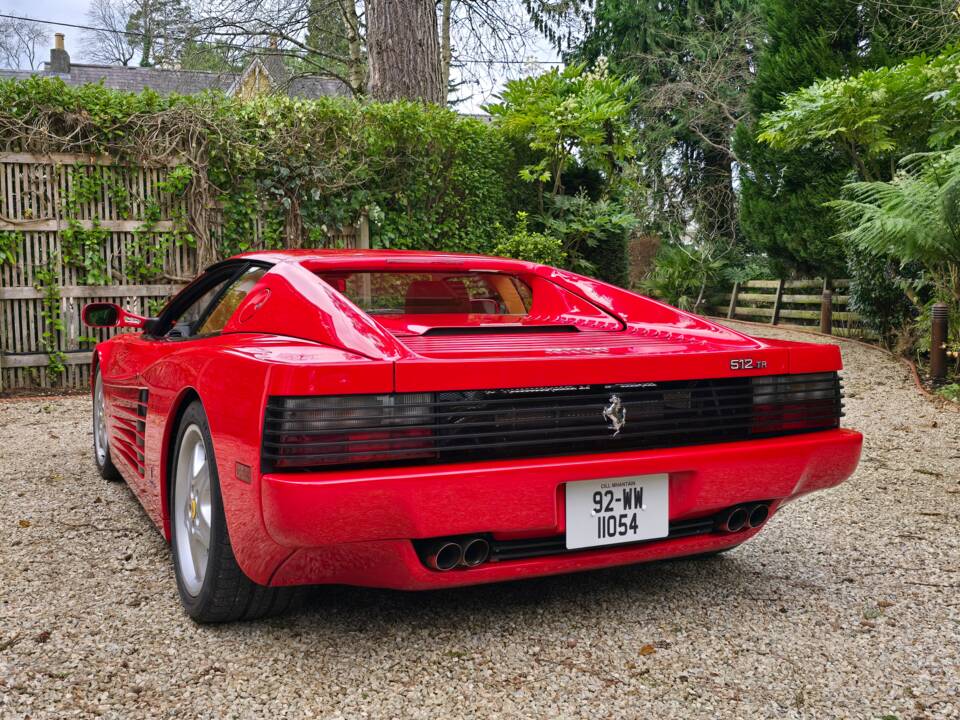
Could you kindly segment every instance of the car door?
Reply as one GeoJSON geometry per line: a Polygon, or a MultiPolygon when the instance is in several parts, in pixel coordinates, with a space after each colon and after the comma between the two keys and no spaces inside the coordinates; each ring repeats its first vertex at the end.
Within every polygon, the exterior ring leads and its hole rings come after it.
{"type": "Polygon", "coordinates": [[[258,264],[234,261],[214,266],[174,297],[157,319],[149,322],[144,334],[123,336],[112,354],[113,358],[108,409],[112,422],[111,442],[124,462],[123,474],[151,515],[160,512],[159,479],[158,475],[164,435],[163,420],[168,417],[170,408],[190,379],[189,374],[170,371],[175,365],[157,371],[167,358],[181,351],[206,343],[220,332],[235,308],[268,268],[258,264]]]}

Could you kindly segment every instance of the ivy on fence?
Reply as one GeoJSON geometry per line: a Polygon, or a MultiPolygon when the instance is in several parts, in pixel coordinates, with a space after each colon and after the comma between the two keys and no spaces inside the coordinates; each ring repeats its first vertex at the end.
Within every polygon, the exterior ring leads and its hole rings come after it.
{"type": "Polygon", "coordinates": [[[61,309],[61,300],[57,270],[58,258],[54,257],[45,265],[38,267],[35,272],[35,286],[43,292],[41,307],[41,315],[43,326],[41,337],[41,341],[48,358],[47,370],[54,375],[62,373],[65,368],[66,355],[59,348],[58,335],[65,330],[61,309]]]}
{"type": "MultiPolygon", "coordinates": [[[[246,102],[214,93],[192,96],[120,93],[98,86],[72,87],[55,78],[35,78],[0,83],[0,136],[6,147],[37,153],[61,152],[111,155],[119,163],[176,165],[161,191],[176,195],[184,227],[169,235],[172,242],[195,242],[201,265],[250,247],[255,235],[265,247],[311,245],[325,238],[321,229],[354,225],[362,213],[368,213],[381,244],[404,248],[411,243],[434,249],[490,251],[498,239],[498,225],[510,225],[514,212],[510,188],[516,181],[509,148],[501,132],[478,120],[462,117],[447,109],[408,102],[365,104],[345,97],[303,101],[278,95],[246,102]],[[223,218],[212,232],[210,208],[219,208],[223,218]]],[[[94,252],[103,239],[95,221],[79,222],[76,210],[96,193],[106,193],[118,207],[131,205],[130,190],[117,183],[109,168],[72,168],[70,196],[65,199],[68,236],[63,260],[83,268],[88,283],[105,282],[107,270],[94,252]]],[[[147,277],[158,271],[151,252],[167,241],[149,229],[159,218],[148,206],[139,254],[140,270],[147,277]]]]}

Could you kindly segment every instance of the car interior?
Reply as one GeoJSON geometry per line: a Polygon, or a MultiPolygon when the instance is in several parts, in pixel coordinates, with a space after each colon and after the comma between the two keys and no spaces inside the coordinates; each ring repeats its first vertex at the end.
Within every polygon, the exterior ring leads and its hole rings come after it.
{"type": "Polygon", "coordinates": [[[530,290],[516,277],[494,273],[460,272],[357,272],[353,273],[319,273],[321,279],[355,303],[367,313],[383,315],[424,315],[447,314],[525,315],[529,308],[530,290]]]}
{"type": "Polygon", "coordinates": [[[220,333],[246,296],[269,269],[258,265],[225,267],[197,285],[195,292],[187,294],[166,309],[156,323],[152,336],[172,339],[184,339],[210,336],[220,333]]]}

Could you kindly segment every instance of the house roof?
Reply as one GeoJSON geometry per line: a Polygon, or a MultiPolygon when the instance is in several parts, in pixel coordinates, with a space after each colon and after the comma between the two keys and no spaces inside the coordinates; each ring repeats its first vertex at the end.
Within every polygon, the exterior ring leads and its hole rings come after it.
{"type": "Polygon", "coordinates": [[[0,79],[25,79],[33,75],[44,77],[58,77],[71,86],[102,82],[105,87],[122,91],[139,92],[148,88],[162,94],[192,94],[208,90],[227,90],[236,78],[236,74],[135,67],[81,64],[71,64],[69,73],[57,73],[46,68],[36,71],[8,70],[0,70],[0,79]]]}
{"type": "MultiPolygon", "coordinates": [[[[46,62],[43,69],[35,71],[15,70],[0,70],[0,79],[24,80],[32,76],[58,77],[71,86],[102,82],[105,87],[122,91],[137,92],[150,89],[163,95],[176,94],[190,95],[212,89],[228,93],[234,90],[243,73],[227,73],[147,67],[72,63],[64,51],[60,49],[62,64],[53,69],[51,62],[46,62]]],[[[272,88],[291,96],[310,99],[326,96],[347,96],[351,94],[346,84],[335,78],[315,75],[291,76],[279,55],[267,52],[254,56],[247,68],[257,63],[269,74],[272,88]]]]}

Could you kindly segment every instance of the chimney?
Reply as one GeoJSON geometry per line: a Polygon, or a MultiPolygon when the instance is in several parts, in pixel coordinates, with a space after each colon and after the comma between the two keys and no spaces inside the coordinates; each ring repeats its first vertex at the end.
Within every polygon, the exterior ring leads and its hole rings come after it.
{"type": "Polygon", "coordinates": [[[55,33],[54,38],[54,48],[51,49],[48,70],[53,73],[64,74],[70,73],[71,67],[70,57],[64,47],[64,41],[65,37],[63,33],[55,33]]]}

